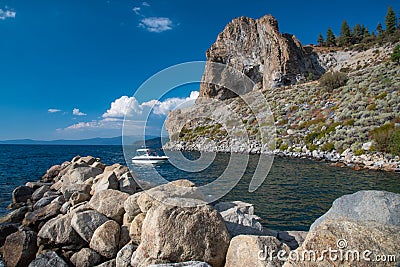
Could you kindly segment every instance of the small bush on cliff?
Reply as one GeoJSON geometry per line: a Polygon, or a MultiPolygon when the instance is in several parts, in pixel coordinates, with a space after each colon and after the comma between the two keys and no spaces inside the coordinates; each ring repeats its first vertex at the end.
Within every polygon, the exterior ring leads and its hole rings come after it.
{"type": "Polygon", "coordinates": [[[321,76],[321,78],[319,80],[319,84],[324,87],[329,91],[327,92],[331,92],[335,89],[343,86],[347,84],[348,78],[346,74],[341,72],[328,72],[321,76]]]}
{"type": "Polygon", "coordinates": [[[398,65],[400,62],[400,45],[397,45],[394,49],[391,55],[391,61],[396,62],[398,65]]]}
{"type": "Polygon", "coordinates": [[[378,151],[389,153],[396,155],[400,155],[400,128],[396,128],[393,123],[388,123],[376,128],[370,132],[370,135],[376,143],[376,147],[378,151]]]}

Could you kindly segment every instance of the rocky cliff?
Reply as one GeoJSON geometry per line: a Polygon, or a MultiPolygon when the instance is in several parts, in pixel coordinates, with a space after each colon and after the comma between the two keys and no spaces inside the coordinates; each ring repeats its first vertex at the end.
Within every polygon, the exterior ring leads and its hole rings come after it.
{"type": "Polygon", "coordinates": [[[393,171],[400,171],[400,162],[399,157],[378,152],[371,136],[372,130],[389,123],[399,128],[400,98],[400,67],[389,60],[394,45],[388,44],[360,51],[311,47],[303,48],[295,38],[279,33],[276,20],[269,15],[258,20],[239,18],[230,23],[219,36],[215,44],[207,51],[208,63],[203,76],[203,81],[221,81],[229,84],[224,72],[212,66],[211,62],[222,62],[248,77],[254,82],[253,86],[246,86],[233,92],[220,85],[215,85],[205,82],[200,87],[200,97],[191,109],[170,111],[166,124],[171,140],[164,148],[170,149],[232,152],[268,153],[272,151],[277,154],[295,157],[310,157],[329,160],[352,166],[393,171]],[[348,79],[345,85],[329,91],[316,80],[323,70],[344,71],[348,79]],[[291,83],[296,81],[295,77],[303,77],[307,73],[313,73],[313,81],[298,80],[296,84],[274,87],[285,84],[284,79],[291,83]],[[272,116],[265,115],[261,121],[258,113],[270,114],[272,116]]]}
{"type": "MultiPolygon", "coordinates": [[[[301,44],[294,35],[279,32],[278,23],[276,19],[271,15],[267,15],[257,20],[245,17],[235,19],[227,25],[223,31],[218,36],[216,42],[207,50],[207,60],[211,62],[223,63],[238,70],[246,75],[257,85],[255,88],[272,88],[284,85],[293,84],[306,79],[311,73],[313,77],[319,77],[325,70],[319,63],[317,55],[310,49],[303,48],[301,44]]],[[[235,97],[235,93],[211,84],[203,83],[200,89],[200,96],[224,99],[235,97]]],[[[206,69],[205,75],[215,75],[215,73],[206,69]]]]}

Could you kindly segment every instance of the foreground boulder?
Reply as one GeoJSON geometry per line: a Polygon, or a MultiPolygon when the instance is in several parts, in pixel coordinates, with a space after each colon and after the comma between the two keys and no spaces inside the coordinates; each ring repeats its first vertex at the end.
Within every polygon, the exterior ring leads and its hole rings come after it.
{"type": "Polygon", "coordinates": [[[56,252],[52,251],[51,251],[46,252],[46,253],[38,255],[29,265],[29,267],[68,267],[68,265],[56,252]]]}
{"type": "Polygon", "coordinates": [[[392,192],[369,190],[362,191],[359,191],[353,194],[345,195],[335,200],[329,211],[315,221],[310,228],[310,230],[322,223],[323,221],[328,219],[335,220],[349,220],[359,222],[367,221],[376,222],[380,224],[387,225],[400,226],[400,194],[390,193],[392,192]]]}
{"type": "Polygon", "coordinates": [[[315,221],[302,245],[295,251],[299,255],[306,254],[311,250],[320,253],[328,248],[346,252],[356,252],[346,257],[338,257],[334,260],[327,254],[322,260],[314,261],[301,258],[298,260],[292,259],[286,262],[284,266],[316,266],[332,266],[332,262],[335,266],[376,266],[375,257],[393,255],[392,261],[381,262],[382,266],[393,266],[397,264],[400,258],[400,195],[383,191],[359,191],[359,192],[341,197],[334,201],[332,208],[325,214],[315,221]],[[394,258],[398,261],[393,263],[394,258]]]}
{"type": "Polygon", "coordinates": [[[74,214],[71,221],[71,225],[74,230],[87,242],[89,243],[90,242],[94,232],[99,227],[108,220],[108,218],[102,214],[94,210],[86,210],[88,211],[79,212],[74,214]]]}
{"type": "Polygon", "coordinates": [[[210,267],[212,266],[204,262],[194,261],[190,261],[188,262],[174,263],[158,264],[154,264],[147,266],[150,267],[210,267]]]}
{"type": "Polygon", "coordinates": [[[92,193],[93,193],[108,189],[112,189],[117,190],[118,188],[119,183],[117,177],[113,171],[108,171],[110,172],[104,172],[100,174],[94,179],[92,187],[92,193]]]}
{"type": "Polygon", "coordinates": [[[43,245],[47,247],[62,247],[66,248],[77,249],[83,247],[86,243],[71,226],[71,222],[73,214],[66,214],[52,219],[46,222],[40,230],[38,234],[38,244],[43,245]]]}
{"type": "Polygon", "coordinates": [[[109,220],[96,229],[90,242],[90,248],[97,252],[102,256],[109,259],[115,258],[119,249],[120,229],[119,224],[112,220],[109,220]]]}
{"type": "Polygon", "coordinates": [[[141,242],[132,259],[131,266],[146,266],[152,263],[177,262],[183,262],[193,260],[198,260],[206,262],[210,264],[214,267],[220,267],[224,265],[226,252],[230,241],[230,235],[226,228],[225,224],[219,213],[207,206],[192,208],[185,208],[162,205],[158,205],[149,210],[143,223],[142,230],[141,242]]]}
{"type": "Polygon", "coordinates": [[[85,267],[89,267],[94,266],[100,263],[101,261],[101,256],[93,250],[89,248],[84,248],[74,254],[73,254],[70,260],[74,265],[74,266],[85,267]]]}
{"type": "Polygon", "coordinates": [[[75,165],[71,166],[71,168],[62,178],[63,183],[68,184],[68,183],[75,184],[82,184],[87,180],[90,178],[93,178],[102,173],[103,171],[102,169],[89,166],[85,163],[81,165],[87,165],[85,166],[79,166],[75,168],[74,169],[75,165]]]}
{"type": "Polygon", "coordinates": [[[341,260],[337,253],[337,257],[334,261],[327,253],[323,259],[318,261],[299,258],[299,260],[290,260],[284,265],[285,267],[298,266],[307,266],[311,267],[328,266],[332,266],[333,261],[335,266],[377,266],[375,259],[375,255],[394,255],[397,262],[391,262],[381,263],[381,266],[397,266],[400,255],[400,227],[379,224],[374,222],[356,222],[343,220],[339,221],[333,221],[328,219],[312,229],[304,242],[296,251],[298,255],[308,255],[308,251],[316,251],[317,257],[321,256],[322,251],[332,248],[334,250],[348,252],[354,251],[357,253],[349,255],[347,260],[344,256],[341,260]]]}
{"type": "Polygon", "coordinates": [[[21,266],[27,266],[35,257],[38,248],[36,244],[37,242],[37,236],[35,232],[28,230],[22,230],[9,235],[6,239],[4,246],[4,256],[3,254],[5,264],[10,267],[21,266]]]}
{"type": "Polygon", "coordinates": [[[283,262],[278,259],[277,255],[278,251],[283,251],[289,254],[290,248],[285,244],[280,242],[277,238],[270,236],[241,235],[240,235],[233,238],[230,243],[226,258],[226,262],[225,267],[247,266],[262,267],[269,266],[273,267],[278,266],[282,266],[283,262]],[[274,251],[271,253],[269,252],[274,251]]]}
{"type": "Polygon", "coordinates": [[[29,199],[30,199],[34,191],[33,190],[33,189],[27,186],[18,186],[18,187],[14,189],[12,193],[12,197],[13,203],[18,203],[25,202],[29,199]]]}
{"type": "Polygon", "coordinates": [[[142,212],[147,212],[151,207],[163,204],[174,206],[191,207],[205,205],[205,197],[201,191],[197,187],[181,186],[184,185],[188,185],[188,183],[192,184],[189,180],[188,182],[180,180],[157,186],[153,188],[147,190],[140,195],[137,200],[137,204],[142,212]]]}
{"type": "Polygon", "coordinates": [[[18,231],[18,227],[19,225],[15,223],[1,223],[0,226],[0,247],[2,247],[3,246],[7,236],[18,231]]]}
{"type": "Polygon", "coordinates": [[[28,212],[22,222],[23,225],[28,227],[32,227],[34,228],[38,226],[40,222],[46,221],[58,215],[60,212],[61,205],[59,203],[55,202],[48,204],[48,205],[36,210],[32,212],[28,212]]]}
{"type": "Polygon", "coordinates": [[[125,213],[124,204],[125,200],[130,196],[128,194],[116,190],[108,189],[98,192],[96,192],[89,202],[89,206],[94,209],[103,214],[109,218],[118,222],[118,223],[122,223],[123,214],[125,213]]]}

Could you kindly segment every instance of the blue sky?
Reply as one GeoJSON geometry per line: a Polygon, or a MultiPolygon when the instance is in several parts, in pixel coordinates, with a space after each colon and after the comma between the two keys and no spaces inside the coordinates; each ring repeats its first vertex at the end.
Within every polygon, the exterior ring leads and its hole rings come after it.
{"type": "MultiPolygon", "coordinates": [[[[341,21],[346,18],[351,26],[358,22],[365,24],[370,29],[375,29],[377,22],[383,22],[389,4],[398,12],[400,8],[398,0],[344,1],[315,1],[255,1],[220,0],[186,1],[180,0],[152,1],[97,0],[93,1],[61,0],[0,0],[0,117],[1,123],[0,140],[27,138],[44,140],[59,139],[77,139],[95,137],[106,137],[122,135],[115,116],[120,110],[120,104],[128,100],[142,83],[154,74],[172,65],[190,61],[205,60],[205,53],[227,23],[236,17],[243,16],[258,18],[266,14],[272,14],[279,20],[280,31],[295,34],[304,44],[315,43],[319,32],[325,33],[330,25],[335,33],[339,33],[341,21]]],[[[179,90],[171,101],[157,103],[161,111],[180,103],[179,98],[187,98],[197,86],[188,86],[183,90],[179,90]]],[[[149,89],[144,99],[138,99],[138,107],[143,109],[142,103],[158,97],[149,89]]]]}

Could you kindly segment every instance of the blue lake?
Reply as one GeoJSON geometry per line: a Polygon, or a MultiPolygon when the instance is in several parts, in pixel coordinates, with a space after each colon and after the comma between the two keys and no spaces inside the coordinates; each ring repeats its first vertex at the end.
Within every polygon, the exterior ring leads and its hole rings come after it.
{"type": "MultiPolygon", "coordinates": [[[[369,171],[355,171],[345,168],[332,167],[326,163],[303,159],[275,158],[271,169],[264,183],[254,192],[248,192],[249,183],[258,161],[258,155],[252,155],[244,175],[237,185],[222,200],[239,200],[254,203],[256,214],[260,216],[264,225],[269,228],[283,230],[307,230],[313,221],[327,211],[335,199],[343,195],[362,190],[383,190],[400,193],[400,174],[369,171]]],[[[100,157],[104,163],[109,164],[117,163],[126,164],[121,146],[78,146],[38,145],[0,145],[0,216],[7,212],[6,208],[11,200],[11,193],[14,188],[27,182],[39,180],[40,178],[50,166],[72,159],[75,155],[100,157]]],[[[155,168],[166,180],[189,179],[199,184],[207,183],[217,177],[226,166],[229,160],[229,154],[217,154],[213,164],[204,171],[193,173],[182,171],[169,164],[161,164],[155,168]]],[[[136,168],[139,178],[146,176],[146,168],[136,168]]],[[[196,153],[187,153],[187,157],[197,157],[196,153]]]]}

